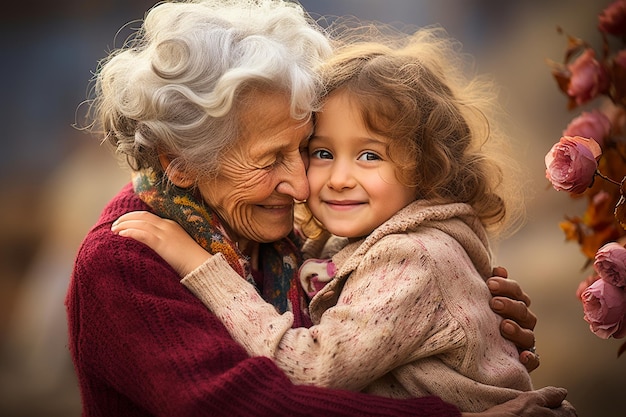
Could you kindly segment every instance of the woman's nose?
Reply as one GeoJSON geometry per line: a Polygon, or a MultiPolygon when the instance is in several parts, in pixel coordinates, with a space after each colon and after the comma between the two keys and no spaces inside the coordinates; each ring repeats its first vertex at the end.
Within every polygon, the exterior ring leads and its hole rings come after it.
{"type": "Polygon", "coordinates": [[[282,172],[283,177],[281,182],[276,186],[276,191],[282,194],[289,195],[296,200],[303,201],[309,197],[309,184],[306,175],[306,171],[304,162],[299,153],[282,172]]]}

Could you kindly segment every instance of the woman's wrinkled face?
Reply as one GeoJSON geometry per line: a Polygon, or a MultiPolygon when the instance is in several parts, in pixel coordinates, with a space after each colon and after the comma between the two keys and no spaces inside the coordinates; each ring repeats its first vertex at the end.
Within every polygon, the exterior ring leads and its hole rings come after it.
{"type": "Polygon", "coordinates": [[[230,237],[239,244],[240,249],[246,249],[248,242],[272,242],[286,236],[293,229],[293,218],[294,200],[304,200],[308,197],[309,191],[305,170],[306,147],[313,128],[312,121],[294,120],[290,115],[288,95],[273,93],[256,93],[252,100],[255,104],[242,113],[241,122],[241,134],[234,146],[221,158],[219,175],[214,179],[202,182],[198,186],[201,194],[206,203],[218,213],[229,229],[230,237]]]}

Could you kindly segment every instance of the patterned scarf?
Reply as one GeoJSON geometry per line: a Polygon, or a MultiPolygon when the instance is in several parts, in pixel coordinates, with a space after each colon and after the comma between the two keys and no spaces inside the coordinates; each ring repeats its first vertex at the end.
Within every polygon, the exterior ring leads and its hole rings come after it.
{"type": "MultiPolygon", "coordinates": [[[[201,202],[188,190],[172,186],[167,188],[154,174],[142,171],[133,174],[133,185],[135,193],[160,216],[177,222],[206,250],[212,254],[219,252],[223,254],[231,267],[242,277],[258,289],[250,269],[249,257],[244,255],[229,237],[218,215],[201,202]]],[[[292,233],[288,237],[273,243],[260,245],[259,254],[263,277],[263,290],[262,295],[265,300],[275,306],[280,314],[290,310],[294,315],[294,327],[309,327],[311,323],[308,313],[306,297],[297,277],[298,268],[302,261],[298,247],[299,239],[292,233]]]]}

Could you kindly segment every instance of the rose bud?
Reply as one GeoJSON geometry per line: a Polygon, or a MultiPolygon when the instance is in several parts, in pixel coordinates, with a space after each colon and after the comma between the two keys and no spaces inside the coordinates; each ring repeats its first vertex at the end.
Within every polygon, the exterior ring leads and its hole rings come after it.
{"type": "Polygon", "coordinates": [[[592,184],[597,168],[597,159],[602,153],[600,146],[594,140],[577,136],[572,137],[568,136],[564,136],[552,148],[545,156],[546,172],[546,177],[557,191],[566,191],[575,194],[581,194],[592,184]]]}
{"type": "Polygon", "coordinates": [[[610,119],[605,114],[598,110],[596,108],[590,112],[583,112],[571,121],[563,132],[563,136],[578,136],[593,139],[601,145],[605,138],[609,136],[611,125],[610,119]]]}
{"type": "Polygon", "coordinates": [[[598,16],[598,29],[602,32],[618,36],[626,34],[626,0],[617,0],[607,6],[598,16]]]}
{"type": "Polygon", "coordinates": [[[567,95],[574,99],[577,105],[581,105],[606,92],[609,86],[609,81],[607,71],[595,58],[595,51],[588,47],[572,64],[568,65],[568,69],[571,75],[567,89],[567,95]]]}
{"type": "Polygon", "coordinates": [[[591,284],[583,293],[581,298],[584,312],[584,320],[589,323],[591,331],[600,338],[607,339],[612,336],[615,338],[620,338],[626,336],[626,290],[614,286],[604,280],[600,279],[591,284]]]}
{"type": "Polygon", "coordinates": [[[594,264],[594,268],[597,273],[602,279],[615,286],[622,288],[626,287],[626,248],[623,246],[615,242],[610,242],[601,247],[596,254],[594,264]]]}

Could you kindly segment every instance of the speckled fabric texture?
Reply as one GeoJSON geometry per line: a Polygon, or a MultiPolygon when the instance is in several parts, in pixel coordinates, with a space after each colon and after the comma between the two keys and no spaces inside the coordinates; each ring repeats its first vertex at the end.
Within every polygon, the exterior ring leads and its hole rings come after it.
{"type": "Polygon", "coordinates": [[[499,318],[489,307],[490,294],[483,279],[491,275],[491,258],[485,231],[469,206],[464,204],[430,205],[422,201],[409,205],[363,240],[350,243],[333,257],[338,275],[314,297],[310,305],[313,327],[292,329],[292,315],[279,314],[257,294],[252,286],[231,271],[222,257],[215,256],[183,279],[183,283],[193,292],[222,320],[233,337],[245,347],[249,354],[271,357],[293,382],[363,391],[389,397],[402,397],[436,395],[468,412],[478,412],[515,397],[519,392],[532,389],[530,377],[518,358],[517,348],[499,335],[499,318]]]}
{"type": "MultiPolygon", "coordinates": [[[[241,346],[232,339],[220,321],[203,306],[201,302],[179,283],[179,276],[162,258],[139,241],[111,233],[111,224],[124,213],[140,210],[152,211],[133,191],[129,183],[107,205],[96,225],[89,231],[78,252],[66,299],[69,337],[68,346],[75,365],[82,402],[82,417],[191,417],[214,416],[259,417],[305,417],[318,416],[341,417],[461,417],[457,409],[435,397],[396,401],[381,397],[342,390],[331,390],[292,384],[274,362],[264,357],[249,357],[241,346]]],[[[231,269],[239,281],[246,282],[231,269]]]]}

